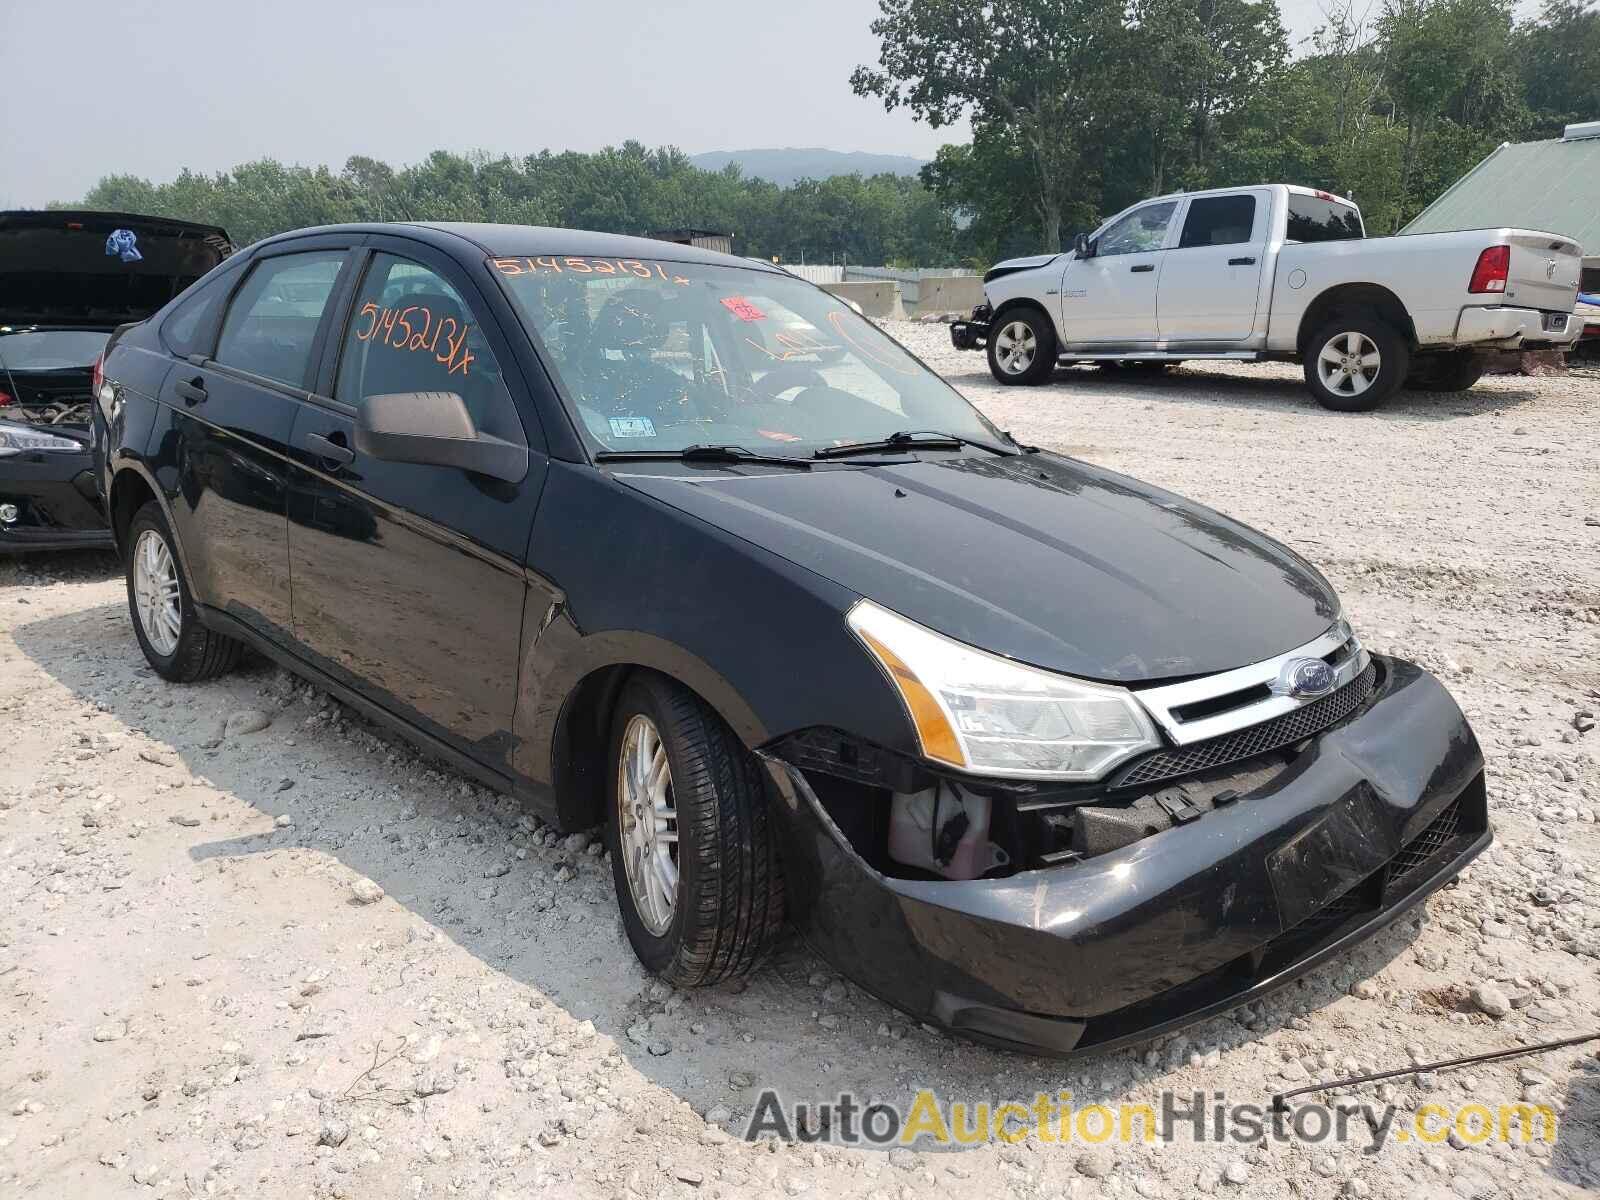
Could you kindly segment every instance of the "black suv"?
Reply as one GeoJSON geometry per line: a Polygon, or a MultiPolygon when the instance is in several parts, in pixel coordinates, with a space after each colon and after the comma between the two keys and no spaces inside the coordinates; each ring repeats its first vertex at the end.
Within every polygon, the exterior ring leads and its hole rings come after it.
{"type": "Polygon", "coordinates": [[[675,244],[492,224],[311,229],[266,240],[222,265],[157,316],[113,339],[99,401],[101,469],[139,643],[159,674],[183,682],[225,672],[248,643],[568,831],[604,824],[626,931],[645,965],[680,986],[712,982],[751,967],[787,916],[860,985],[921,1018],[991,1041],[1059,1053],[1135,1039],[1263,993],[1382,926],[1454,875],[1490,842],[1481,757],[1472,732],[1444,688],[1416,666],[1364,650],[1318,571],[1272,540],[1178,496],[1013,441],[883,332],[830,295],[780,270],[675,244]]]}

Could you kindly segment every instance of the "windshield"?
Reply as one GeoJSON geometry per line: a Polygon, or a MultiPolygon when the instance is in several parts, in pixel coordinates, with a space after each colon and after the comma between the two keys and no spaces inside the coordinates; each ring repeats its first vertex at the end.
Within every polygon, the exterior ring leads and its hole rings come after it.
{"type": "Polygon", "coordinates": [[[955,391],[842,301],[791,275],[725,266],[586,257],[499,258],[490,260],[534,335],[593,449],[616,452],[679,450],[691,445],[735,445],[763,453],[802,457],[828,446],[879,439],[900,431],[936,431],[989,442],[1006,440],[955,391]]]}
{"type": "Polygon", "coordinates": [[[109,340],[110,332],[75,330],[42,330],[12,331],[0,328],[0,364],[12,371],[41,371],[90,368],[109,340]]]}

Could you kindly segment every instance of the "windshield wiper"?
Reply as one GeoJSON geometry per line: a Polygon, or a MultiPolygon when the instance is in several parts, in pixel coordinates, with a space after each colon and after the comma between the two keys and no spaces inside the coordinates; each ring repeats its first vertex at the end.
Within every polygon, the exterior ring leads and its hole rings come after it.
{"type": "Polygon", "coordinates": [[[837,445],[817,450],[812,457],[818,459],[829,459],[853,456],[858,454],[898,450],[903,451],[915,449],[959,449],[965,446],[974,446],[1001,456],[1011,456],[1018,452],[983,441],[939,431],[897,431],[882,439],[837,445]]]}
{"type": "Polygon", "coordinates": [[[812,464],[808,460],[778,455],[767,455],[751,451],[743,447],[732,445],[693,444],[676,450],[599,451],[593,456],[596,462],[634,461],[670,461],[744,463],[773,465],[809,470],[812,464]]]}

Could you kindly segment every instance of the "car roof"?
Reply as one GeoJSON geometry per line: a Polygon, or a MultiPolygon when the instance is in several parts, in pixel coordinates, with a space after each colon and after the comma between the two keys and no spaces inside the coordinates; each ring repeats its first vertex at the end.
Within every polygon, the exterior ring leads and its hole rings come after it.
{"type": "Polygon", "coordinates": [[[729,266],[780,274],[784,273],[765,263],[682,244],[643,237],[564,228],[476,222],[421,222],[413,223],[369,223],[338,225],[290,231],[264,240],[259,246],[312,234],[360,232],[394,234],[417,237],[446,249],[460,250],[459,240],[469,242],[485,255],[497,257],[572,256],[655,260],[729,266]]]}

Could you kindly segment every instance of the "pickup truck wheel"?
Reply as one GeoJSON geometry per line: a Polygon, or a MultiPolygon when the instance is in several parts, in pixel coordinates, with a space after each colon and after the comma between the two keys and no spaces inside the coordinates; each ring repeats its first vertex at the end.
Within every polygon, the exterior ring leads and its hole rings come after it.
{"type": "Polygon", "coordinates": [[[689,691],[663,676],[644,672],[625,685],[614,712],[608,778],[608,843],[622,921],[636,955],[649,971],[678,987],[709,985],[750,971],[778,936],[784,913],[783,880],[760,766],[715,712],[689,691]]]}
{"type": "Polygon", "coordinates": [[[148,662],[159,675],[172,682],[195,682],[220,676],[235,667],[243,650],[242,643],[202,626],[178,562],[173,536],[160,507],[152,500],[141,507],[134,515],[127,532],[128,555],[125,566],[128,601],[136,637],[148,662]]]}
{"type": "Polygon", "coordinates": [[[1407,380],[1407,386],[1414,390],[1442,392],[1457,392],[1470,389],[1484,372],[1484,360],[1480,355],[1470,351],[1456,351],[1448,353],[1425,356],[1415,360],[1407,380]]]}
{"type": "Polygon", "coordinates": [[[1029,309],[1014,309],[1000,315],[991,328],[987,346],[988,359],[992,375],[1003,385],[1038,384],[1049,379],[1054,369],[1057,355],[1054,329],[1045,314],[1029,309]]]}
{"type": "Polygon", "coordinates": [[[1334,318],[1323,325],[1307,343],[1304,369],[1307,385],[1319,403],[1330,410],[1345,412],[1369,411],[1380,406],[1398,390],[1407,377],[1410,354],[1404,337],[1371,313],[1354,313],[1334,318]]]}

